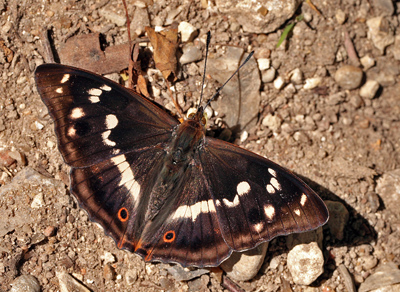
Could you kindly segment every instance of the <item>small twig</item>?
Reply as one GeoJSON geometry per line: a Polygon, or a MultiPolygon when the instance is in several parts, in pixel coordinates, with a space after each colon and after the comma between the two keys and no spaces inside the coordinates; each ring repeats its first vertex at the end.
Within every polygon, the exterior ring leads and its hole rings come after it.
{"type": "Polygon", "coordinates": [[[43,49],[43,57],[45,61],[45,63],[53,63],[55,62],[54,59],[53,51],[52,51],[48,35],[48,31],[47,29],[40,31],[40,36],[41,42],[43,49]]]}
{"type": "Polygon", "coordinates": [[[360,66],[360,62],[357,54],[353,44],[351,40],[347,31],[346,29],[344,32],[344,44],[345,48],[350,60],[352,61],[355,66],[360,66]]]}
{"type": "Polygon", "coordinates": [[[239,286],[239,285],[232,281],[229,277],[225,276],[223,276],[221,286],[232,292],[244,292],[246,291],[239,286]]]}

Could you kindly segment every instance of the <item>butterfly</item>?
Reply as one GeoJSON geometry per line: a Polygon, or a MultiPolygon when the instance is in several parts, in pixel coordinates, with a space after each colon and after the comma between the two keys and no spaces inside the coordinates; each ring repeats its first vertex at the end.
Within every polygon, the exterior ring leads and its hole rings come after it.
{"type": "Polygon", "coordinates": [[[157,105],[146,98],[102,76],[80,69],[58,64],[43,64],[36,69],[35,78],[38,90],[54,121],[59,149],[65,161],[71,168],[70,176],[71,190],[79,202],[80,206],[88,212],[90,219],[102,225],[106,233],[114,239],[118,247],[137,253],[147,261],[157,261],[182,264],[182,266],[207,267],[217,266],[235,251],[245,251],[278,236],[313,230],[326,223],[329,214],[324,203],[316,193],[290,171],[265,158],[227,142],[206,136],[203,116],[204,108],[199,106],[196,112],[181,123],[157,105]]]}

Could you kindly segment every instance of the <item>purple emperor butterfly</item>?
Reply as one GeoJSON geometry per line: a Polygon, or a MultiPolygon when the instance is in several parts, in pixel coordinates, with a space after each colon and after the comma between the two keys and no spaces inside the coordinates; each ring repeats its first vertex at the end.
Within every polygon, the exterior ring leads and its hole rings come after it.
{"type": "Polygon", "coordinates": [[[313,230],[324,224],[328,218],[327,208],[315,192],[291,172],[267,159],[229,143],[205,136],[205,126],[202,121],[204,108],[199,106],[195,114],[181,123],[146,98],[110,80],[84,70],[57,64],[46,64],[38,67],[35,76],[38,90],[54,121],[59,148],[65,161],[71,168],[70,178],[72,192],[93,221],[100,223],[107,234],[115,240],[119,248],[126,249],[141,255],[146,261],[174,262],[186,266],[206,267],[220,265],[232,252],[250,249],[277,236],[313,230]]]}

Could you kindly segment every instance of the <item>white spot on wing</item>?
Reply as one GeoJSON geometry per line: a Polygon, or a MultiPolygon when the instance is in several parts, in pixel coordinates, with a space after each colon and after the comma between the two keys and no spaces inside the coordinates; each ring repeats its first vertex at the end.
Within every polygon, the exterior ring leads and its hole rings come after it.
{"type": "Polygon", "coordinates": [[[102,90],[97,88],[91,88],[93,89],[89,89],[88,92],[89,95],[100,96],[102,94],[102,90]]]}
{"type": "Polygon", "coordinates": [[[62,94],[63,93],[63,89],[64,88],[60,87],[55,90],[56,92],[57,93],[62,94]]]}
{"type": "Polygon", "coordinates": [[[68,128],[67,135],[71,137],[75,137],[76,133],[76,128],[75,130],[74,126],[71,126],[68,128]]]}
{"type": "Polygon", "coordinates": [[[62,84],[68,81],[70,77],[70,74],[64,74],[61,80],[61,82],[62,84]]]}
{"type": "Polygon", "coordinates": [[[123,186],[123,185],[128,188],[130,193],[133,197],[136,203],[138,200],[140,192],[140,186],[136,180],[129,164],[126,160],[126,156],[122,154],[123,155],[116,156],[112,158],[111,159],[111,160],[117,167],[121,175],[121,179],[119,183],[119,186],[123,186]]]}
{"type": "Polygon", "coordinates": [[[275,189],[271,184],[267,184],[266,188],[268,193],[273,194],[277,191],[275,189]]]}
{"type": "Polygon", "coordinates": [[[240,182],[237,186],[237,194],[240,196],[247,194],[251,189],[251,188],[248,182],[244,181],[240,182]]]}
{"type": "Polygon", "coordinates": [[[73,119],[77,119],[81,118],[85,116],[85,114],[82,108],[78,107],[76,108],[75,108],[71,111],[70,118],[73,119]]]}
{"type": "Polygon", "coordinates": [[[231,202],[225,198],[223,199],[223,203],[228,207],[234,207],[238,206],[240,202],[239,197],[237,194],[232,202],[231,202]]]}
{"type": "Polygon", "coordinates": [[[261,222],[258,223],[253,225],[254,230],[259,233],[263,230],[264,224],[261,222]]]}
{"type": "Polygon", "coordinates": [[[294,210],[294,213],[298,216],[300,216],[301,213],[299,209],[298,208],[294,210]]]}
{"type": "Polygon", "coordinates": [[[107,91],[111,91],[111,87],[107,85],[104,85],[99,88],[102,90],[107,91]]]}
{"type": "Polygon", "coordinates": [[[92,103],[96,103],[100,102],[100,98],[98,96],[92,95],[93,96],[89,96],[89,101],[92,103]]]}
{"type": "Polygon", "coordinates": [[[267,218],[271,220],[273,220],[273,219],[275,215],[275,208],[271,205],[269,204],[264,207],[264,211],[267,218]]]}
{"type": "Polygon", "coordinates": [[[109,130],[104,132],[103,131],[102,136],[104,145],[110,146],[113,147],[116,145],[116,142],[113,141],[108,139],[109,135],[111,134],[111,130],[109,130]]]}
{"type": "Polygon", "coordinates": [[[277,179],[273,177],[274,178],[271,178],[270,182],[274,188],[280,191],[282,190],[281,186],[277,179]]]}
{"type": "Polygon", "coordinates": [[[110,114],[106,116],[105,125],[107,129],[111,129],[115,128],[118,124],[118,120],[116,116],[112,114],[110,114]]]}
{"type": "Polygon", "coordinates": [[[181,219],[183,218],[190,219],[194,222],[200,214],[211,213],[209,212],[215,213],[216,211],[214,205],[213,200],[209,199],[211,200],[204,200],[196,203],[192,205],[183,205],[178,207],[173,216],[172,219],[181,219]]]}
{"type": "Polygon", "coordinates": [[[307,200],[307,196],[303,193],[301,197],[301,201],[300,202],[301,206],[304,206],[307,200]]]}
{"type": "Polygon", "coordinates": [[[276,177],[277,176],[276,171],[270,168],[268,168],[268,172],[273,176],[276,177]]]}

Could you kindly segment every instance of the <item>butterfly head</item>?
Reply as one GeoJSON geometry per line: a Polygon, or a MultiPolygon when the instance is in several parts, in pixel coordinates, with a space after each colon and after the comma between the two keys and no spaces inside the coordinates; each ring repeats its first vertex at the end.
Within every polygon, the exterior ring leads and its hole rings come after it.
{"type": "Polygon", "coordinates": [[[208,117],[207,114],[202,106],[200,106],[196,109],[197,108],[190,108],[187,113],[187,119],[192,120],[194,120],[202,124],[203,127],[206,127],[208,121],[208,117]]]}

